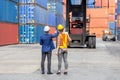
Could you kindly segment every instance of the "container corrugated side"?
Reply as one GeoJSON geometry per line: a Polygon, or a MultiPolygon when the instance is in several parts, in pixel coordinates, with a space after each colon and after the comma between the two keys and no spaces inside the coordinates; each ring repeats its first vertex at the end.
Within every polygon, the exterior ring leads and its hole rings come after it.
{"type": "Polygon", "coordinates": [[[36,43],[39,43],[40,39],[40,36],[44,34],[44,26],[36,26],[36,43]]]}
{"type": "Polygon", "coordinates": [[[0,0],[1,5],[0,6],[0,21],[7,22],[17,23],[18,22],[17,17],[17,4],[13,2],[6,0],[0,0]]]}
{"type": "Polygon", "coordinates": [[[63,8],[63,16],[66,21],[66,0],[63,0],[64,3],[63,8]]]}
{"type": "Polygon", "coordinates": [[[116,16],[117,20],[117,27],[120,27],[120,14],[119,14],[116,16]]]}
{"type": "Polygon", "coordinates": [[[7,3],[7,13],[6,11],[7,16],[7,20],[8,22],[17,23],[18,22],[17,15],[17,10],[18,12],[17,8],[17,4],[13,2],[9,1],[7,3]]]}
{"type": "Polygon", "coordinates": [[[115,15],[109,15],[109,22],[111,22],[115,21],[115,15]]]}
{"type": "Polygon", "coordinates": [[[109,7],[115,7],[116,5],[115,4],[115,0],[109,0],[109,7]]]}
{"type": "Polygon", "coordinates": [[[117,27],[117,40],[120,40],[120,27],[117,27]]]}
{"type": "Polygon", "coordinates": [[[64,16],[57,15],[56,18],[56,25],[57,25],[61,24],[65,26],[65,21],[63,17],[64,16]]]}
{"type": "Polygon", "coordinates": [[[118,19],[117,22],[117,27],[120,27],[120,19],[118,19]]]}
{"type": "Polygon", "coordinates": [[[117,13],[120,14],[120,2],[118,2],[118,4],[116,5],[118,5],[117,9],[117,13]]]}
{"type": "Polygon", "coordinates": [[[56,4],[56,12],[61,15],[63,14],[63,7],[62,3],[58,2],[56,4]]]}
{"type": "Polygon", "coordinates": [[[102,1],[100,0],[95,0],[95,8],[101,8],[102,6],[102,1]]]}
{"type": "Polygon", "coordinates": [[[108,19],[106,18],[91,18],[90,21],[90,27],[94,27],[98,28],[96,27],[101,28],[99,27],[104,28],[108,27],[108,19]]]}
{"type": "Polygon", "coordinates": [[[108,18],[108,8],[98,8],[90,9],[91,8],[87,9],[87,16],[91,15],[90,16],[90,17],[99,18],[108,18]],[[102,15],[101,16],[101,14],[102,14],[102,15]]]}
{"type": "Polygon", "coordinates": [[[35,43],[35,26],[30,24],[29,25],[25,24],[27,25],[20,25],[19,28],[19,43],[35,43]]]}
{"type": "Polygon", "coordinates": [[[102,7],[107,7],[108,9],[108,0],[102,0],[102,7]]]}
{"type": "Polygon", "coordinates": [[[51,12],[48,12],[48,25],[51,26],[56,26],[56,17],[55,13],[51,12]]]}
{"type": "Polygon", "coordinates": [[[47,8],[47,0],[19,0],[20,3],[35,3],[45,8],[47,8]]]}
{"type": "Polygon", "coordinates": [[[24,5],[21,5],[19,9],[20,16],[19,17],[19,22],[22,23],[31,23],[44,24],[44,25],[47,24],[47,10],[43,8],[36,5],[37,6],[31,5],[26,5],[28,4],[24,5]]]}
{"type": "Polygon", "coordinates": [[[47,0],[35,0],[36,3],[46,8],[47,8],[47,0]]]}
{"type": "Polygon", "coordinates": [[[95,7],[94,2],[94,0],[87,0],[87,8],[94,8],[95,7]]]}
{"type": "Polygon", "coordinates": [[[73,5],[77,5],[81,4],[82,0],[71,0],[71,4],[73,5]]]}
{"type": "Polygon", "coordinates": [[[91,34],[95,33],[97,38],[101,38],[103,34],[103,30],[109,29],[105,27],[106,28],[100,28],[102,27],[97,28],[95,27],[91,27],[89,28],[90,34],[91,34]]]}
{"type": "Polygon", "coordinates": [[[38,6],[36,6],[35,9],[35,19],[36,23],[41,24],[47,24],[47,10],[38,6]]]}
{"type": "Polygon", "coordinates": [[[6,11],[7,5],[5,4],[7,4],[6,0],[0,0],[0,21],[6,21],[7,19],[6,11]]]}
{"type": "Polygon", "coordinates": [[[13,44],[17,44],[18,42],[18,24],[14,24],[10,23],[0,22],[0,45],[4,45],[13,44]]]}
{"type": "Polygon", "coordinates": [[[19,3],[35,3],[35,0],[19,0],[19,3]]]}
{"type": "Polygon", "coordinates": [[[110,7],[108,8],[109,10],[109,14],[115,14],[115,7],[110,7]]]}
{"type": "Polygon", "coordinates": [[[22,23],[34,23],[35,15],[35,9],[34,5],[30,4],[32,5],[26,5],[28,4],[24,5],[20,5],[19,8],[19,22],[22,23]]]}

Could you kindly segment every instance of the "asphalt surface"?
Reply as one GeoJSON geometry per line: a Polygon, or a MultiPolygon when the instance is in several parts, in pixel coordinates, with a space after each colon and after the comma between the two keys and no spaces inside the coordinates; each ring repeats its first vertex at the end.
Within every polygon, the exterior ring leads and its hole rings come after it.
{"type": "MultiPolygon", "coordinates": [[[[42,75],[41,72],[40,67],[41,55],[41,51],[40,53],[41,46],[38,44],[21,44],[15,45],[1,46],[0,49],[0,80],[120,80],[120,42],[118,41],[114,42],[112,41],[108,41],[104,42],[100,39],[97,39],[97,45],[96,49],[80,48],[69,48],[69,52],[68,57],[69,66],[68,75],[60,74],[62,75],[56,75],[57,69],[57,57],[55,54],[55,50],[53,51],[52,58],[52,72],[55,74],[50,75],[46,74],[42,75]]],[[[64,64],[62,64],[62,74],[64,71],[64,64]]]]}

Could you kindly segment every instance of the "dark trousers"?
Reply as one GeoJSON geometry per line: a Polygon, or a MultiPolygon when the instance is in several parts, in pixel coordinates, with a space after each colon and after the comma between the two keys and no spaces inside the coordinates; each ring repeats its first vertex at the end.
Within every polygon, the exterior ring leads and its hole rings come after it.
{"type": "Polygon", "coordinates": [[[44,70],[44,65],[46,57],[47,55],[47,68],[48,72],[51,72],[51,58],[52,52],[44,52],[46,53],[42,53],[41,64],[41,69],[43,73],[45,69],[44,70]]]}

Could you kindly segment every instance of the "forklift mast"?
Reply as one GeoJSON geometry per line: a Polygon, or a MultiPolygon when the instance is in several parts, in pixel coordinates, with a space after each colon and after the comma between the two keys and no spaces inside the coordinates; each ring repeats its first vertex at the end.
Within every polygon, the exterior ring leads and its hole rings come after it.
{"type": "Polygon", "coordinates": [[[78,46],[82,46],[86,44],[88,46],[86,47],[90,47],[92,48],[96,46],[95,43],[96,36],[94,35],[92,35],[88,34],[88,31],[86,31],[86,19],[87,21],[86,16],[86,0],[66,0],[66,30],[69,34],[72,39],[72,40],[69,44],[69,46],[76,46],[74,47],[78,46]]]}

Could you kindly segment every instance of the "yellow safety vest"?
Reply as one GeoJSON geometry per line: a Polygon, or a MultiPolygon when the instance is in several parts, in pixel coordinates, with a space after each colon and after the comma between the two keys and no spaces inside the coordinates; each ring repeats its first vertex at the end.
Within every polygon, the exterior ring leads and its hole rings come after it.
{"type": "Polygon", "coordinates": [[[67,48],[68,44],[68,34],[64,33],[60,34],[59,33],[60,40],[60,44],[59,48],[63,48],[61,49],[67,48]]]}

